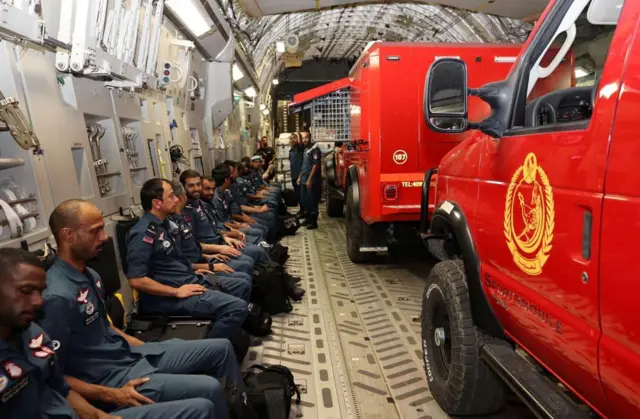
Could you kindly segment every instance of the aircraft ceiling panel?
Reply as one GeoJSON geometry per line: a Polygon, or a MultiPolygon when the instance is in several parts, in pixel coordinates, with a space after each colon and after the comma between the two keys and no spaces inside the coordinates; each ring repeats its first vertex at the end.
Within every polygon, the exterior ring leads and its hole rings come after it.
{"type": "MultiPolygon", "coordinates": [[[[523,19],[541,12],[549,0],[530,0],[526,1],[504,0],[447,0],[425,1],[419,0],[414,3],[422,3],[437,4],[506,17],[518,19],[523,19]]],[[[238,0],[239,4],[247,15],[253,17],[260,17],[266,15],[315,10],[318,4],[320,9],[362,3],[373,3],[369,0],[251,0],[238,0]]]]}

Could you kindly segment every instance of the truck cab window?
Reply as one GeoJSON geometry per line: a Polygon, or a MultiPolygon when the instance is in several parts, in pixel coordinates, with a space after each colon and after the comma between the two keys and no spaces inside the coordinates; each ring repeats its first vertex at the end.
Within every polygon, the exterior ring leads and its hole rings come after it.
{"type": "Polygon", "coordinates": [[[569,37],[574,37],[566,31],[558,35],[538,66],[531,65],[527,70],[530,77],[538,77],[527,99],[525,112],[524,129],[544,127],[545,131],[554,130],[574,129],[588,126],[595,107],[599,82],[616,26],[612,25],[595,24],[590,20],[589,5],[586,6],[575,22],[575,35],[571,47],[557,67],[547,77],[542,77],[540,67],[544,68],[549,66],[569,37]]]}

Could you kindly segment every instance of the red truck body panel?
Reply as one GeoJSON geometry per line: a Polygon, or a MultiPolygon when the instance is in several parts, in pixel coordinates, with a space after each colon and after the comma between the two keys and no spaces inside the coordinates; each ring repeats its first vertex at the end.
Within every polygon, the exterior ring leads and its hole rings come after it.
{"type": "MultiPolygon", "coordinates": [[[[422,180],[426,169],[436,167],[443,156],[453,147],[468,137],[468,133],[453,135],[434,133],[427,128],[423,114],[423,95],[426,75],[429,67],[438,56],[459,56],[472,68],[483,71],[470,71],[470,85],[477,86],[506,77],[520,49],[518,45],[397,43],[373,43],[363,54],[351,73],[351,138],[368,140],[367,152],[358,152],[361,214],[366,223],[405,221],[419,221],[422,180]],[[386,200],[382,194],[386,184],[395,184],[398,188],[397,199],[386,200]],[[496,57],[510,57],[499,59],[496,63],[496,57]]],[[[488,115],[489,107],[475,98],[469,98],[470,116],[481,120],[488,115]]]]}
{"type": "MultiPolygon", "coordinates": [[[[508,136],[497,140],[475,131],[469,138],[447,154],[439,165],[436,202],[454,201],[464,210],[479,258],[484,290],[506,333],[601,416],[622,419],[640,417],[640,326],[637,301],[640,294],[640,267],[634,245],[640,233],[640,178],[636,174],[640,150],[637,131],[640,102],[640,3],[627,1],[624,5],[600,80],[593,114],[587,128],[508,136]],[[545,176],[538,178],[545,201],[545,248],[527,255],[509,245],[508,230],[521,231],[524,227],[520,215],[510,218],[508,203],[517,174],[532,166],[545,176]],[[583,255],[584,213],[593,217],[589,258],[583,255]]],[[[526,200],[532,193],[530,188],[522,190],[526,200]]],[[[470,78],[475,70],[469,67],[470,78]]],[[[553,5],[553,0],[541,20],[553,5]]]]}

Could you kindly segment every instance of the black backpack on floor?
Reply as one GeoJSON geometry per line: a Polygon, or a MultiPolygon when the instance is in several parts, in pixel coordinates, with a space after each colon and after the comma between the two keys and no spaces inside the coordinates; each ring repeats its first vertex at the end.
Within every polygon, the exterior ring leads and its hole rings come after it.
{"type": "Polygon", "coordinates": [[[245,384],[247,391],[247,399],[259,419],[288,419],[291,409],[291,400],[294,394],[297,396],[296,404],[300,403],[300,392],[295,384],[293,375],[289,369],[283,366],[276,366],[266,367],[259,365],[251,365],[245,375],[245,384]],[[250,372],[253,368],[262,371],[258,373],[250,372]]]}
{"type": "Polygon", "coordinates": [[[282,191],[282,196],[285,202],[288,207],[294,207],[298,206],[299,202],[299,198],[297,193],[294,190],[286,189],[282,191]]]}
{"type": "Polygon", "coordinates": [[[279,216],[278,223],[278,237],[290,236],[295,235],[297,231],[300,227],[300,221],[297,215],[289,215],[285,216],[279,216]]]}
{"type": "Polygon", "coordinates": [[[258,417],[247,397],[246,393],[240,391],[236,383],[226,377],[222,377],[218,379],[225,392],[226,398],[226,402],[230,419],[258,419],[258,417]]]}
{"type": "Polygon", "coordinates": [[[251,296],[251,302],[260,306],[265,311],[273,315],[291,311],[293,307],[288,296],[289,292],[285,282],[284,270],[282,266],[272,261],[260,262],[255,264],[253,274],[253,286],[251,296]]]}
{"type": "Polygon", "coordinates": [[[244,325],[244,329],[253,336],[263,337],[271,334],[272,318],[268,312],[262,310],[260,306],[256,304],[250,303],[248,306],[248,315],[244,325]]]}
{"type": "Polygon", "coordinates": [[[276,263],[280,265],[284,265],[289,258],[288,248],[278,243],[274,243],[269,250],[269,255],[271,260],[276,263]]]}

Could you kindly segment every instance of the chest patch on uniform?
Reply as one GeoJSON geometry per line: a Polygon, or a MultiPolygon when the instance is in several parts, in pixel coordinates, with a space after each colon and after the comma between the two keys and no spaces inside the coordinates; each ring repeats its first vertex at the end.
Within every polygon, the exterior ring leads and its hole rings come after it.
{"type": "Polygon", "coordinates": [[[78,295],[76,298],[77,302],[82,303],[80,304],[85,304],[88,302],[89,290],[88,288],[84,288],[80,290],[78,295]]]}
{"type": "Polygon", "coordinates": [[[53,340],[52,342],[52,346],[54,351],[57,351],[61,346],[60,342],[57,340],[53,340]]]}
{"type": "Polygon", "coordinates": [[[85,319],[85,326],[87,326],[94,322],[94,321],[98,319],[99,315],[99,312],[94,309],[92,309],[92,314],[89,314],[87,310],[87,315],[85,319]]]}
{"type": "Polygon", "coordinates": [[[186,240],[191,239],[193,237],[193,233],[192,233],[191,229],[184,229],[183,231],[183,235],[186,240]]]}
{"type": "Polygon", "coordinates": [[[15,380],[23,376],[23,372],[22,368],[13,362],[9,361],[5,361],[3,365],[4,370],[11,379],[15,380]]]}
{"type": "Polygon", "coordinates": [[[171,245],[171,244],[168,240],[164,240],[162,244],[165,249],[170,247],[171,245]]]}
{"type": "Polygon", "coordinates": [[[92,315],[95,311],[95,306],[92,302],[88,302],[86,305],[85,311],[87,315],[92,315]]]}
{"type": "Polygon", "coordinates": [[[190,216],[185,216],[184,218],[187,223],[190,223],[192,220],[190,216]]]}
{"type": "Polygon", "coordinates": [[[30,349],[34,349],[42,347],[44,342],[44,335],[41,333],[36,337],[30,340],[29,347],[30,349]]]}
{"type": "Polygon", "coordinates": [[[149,244],[153,244],[154,239],[152,237],[145,235],[142,240],[145,243],[149,244]]]}
{"type": "Polygon", "coordinates": [[[102,284],[101,280],[97,280],[96,283],[97,288],[102,289],[102,284]]]}

